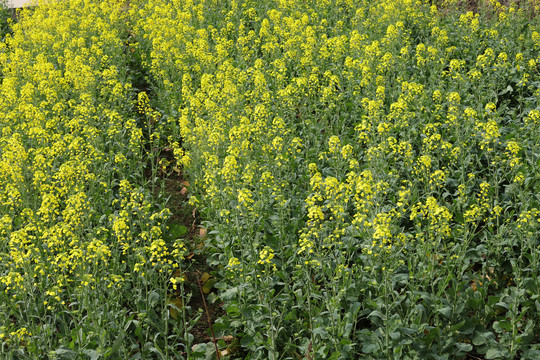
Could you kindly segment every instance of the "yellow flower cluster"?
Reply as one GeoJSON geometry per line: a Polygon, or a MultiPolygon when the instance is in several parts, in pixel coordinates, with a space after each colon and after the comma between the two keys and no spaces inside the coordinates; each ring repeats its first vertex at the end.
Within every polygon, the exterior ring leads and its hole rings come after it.
{"type": "Polygon", "coordinates": [[[486,11],[493,11],[493,18],[486,22],[473,11],[454,16],[455,22],[444,21],[436,5],[429,7],[419,1],[291,1],[262,2],[237,0],[224,7],[217,0],[150,0],[138,13],[141,20],[136,30],[146,43],[145,66],[155,80],[161,109],[176,120],[178,132],[171,140],[181,142],[185,150],[175,152],[176,159],[193,179],[192,203],[202,207],[216,234],[214,245],[220,252],[224,267],[232,272],[242,268],[242,281],[249,281],[248,271],[261,271],[258,265],[289,261],[292,268],[315,275],[305,283],[350,278],[343,275],[376,269],[395,269],[394,265],[429,259],[432,269],[437,259],[461,262],[459,254],[440,255],[463,241],[489,241],[487,231],[503,231],[497,227],[504,222],[517,227],[516,219],[505,213],[507,209],[523,215],[522,202],[527,195],[532,198],[535,181],[530,174],[537,146],[540,121],[537,61],[540,37],[533,25],[520,38],[520,47],[509,43],[505,35],[522,11],[515,6],[485,1],[486,11]]]}
{"type": "Polygon", "coordinates": [[[183,253],[183,243],[164,244],[165,221],[171,216],[168,210],[157,211],[147,191],[137,185],[143,181],[141,164],[143,133],[133,116],[131,80],[126,72],[128,62],[123,52],[127,48],[124,31],[129,14],[119,1],[94,2],[74,0],[43,6],[31,11],[21,11],[18,23],[13,26],[13,33],[0,43],[0,244],[0,301],[5,304],[24,301],[38,306],[22,318],[15,307],[1,306],[0,323],[7,325],[10,338],[21,342],[39,332],[43,316],[41,304],[45,305],[45,311],[58,311],[72,303],[89,304],[84,298],[93,297],[96,289],[103,292],[106,286],[118,294],[135,267],[149,269],[154,263],[161,269],[174,266],[183,253]]]}
{"type": "MultiPolygon", "coordinates": [[[[523,53],[514,53],[512,62],[497,27],[482,27],[478,15],[470,12],[460,15],[457,25],[462,32],[458,39],[438,20],[440,16],[435,6],[426,11],[416,11],[416,1],[381,1],[372,7],[368,17],[363,3],[340,2],[340,9],[350,11],[352,27],[347,29],[340,20],[329,30],[327,14],[332,13],[328,2],[318,1],[311,6],[282,1],[271,9],[260,8],[255,4],[234,2],[218,16],[200,9],[215,6],[212,0],[188,1],[152,0],[139,13],[141,20],[138,30],[151,45],[146,64],[166,94],[177,93],[177,97],[167,97],[163,102],[177,113],[181,136],[190,153],[190,163],[185,165],[198,175],[196,181],[205,202],[218,210],[222,221],[229,224],[232,216],[258,217],[269,204],[290,196],[290,180],[283,171],[294,168],[304,154],[301,143],[318,148],[316,168],[331,164],[339,174],[325,175],[312,168],[305,200],[306,228],[299,232],[298,253],[311,253],[313,249],[338,244],[347,226],[367,226],[374,239],[388,241],[391,232],[399,233],[397,225],[403,215],[435,231],[435,236],[449,237],[454,219],[449,203],[440,198],[453,178],[452,170],[469,166],[463,153],[473,145],[482,151],[506,150],[506,163],[509,169],[519,168],[522,145],[516,140],[503,140],[501,133],[501,119],[495,104],[490,102],[482,110],[459,87],[467,83],[479,84],[491,79],[492,69],[518,71],[523,79],[529,76],[526,64],[530,62],[523,53]],[[335,132],[343,131],[328,118],[346,101],[362,110],[362,116],[354,126],[356,146],[335,132]],[[392,209],[381,207],[390,201],[389,185],[411,180],[428,193],[408,209],[399,195],[392,209]],[[471,44],[478,38],[490,44],[475,56],[472,65],[460,57],[452,43],[471,44]],[[415,44],[410,28],[411,23],[430,30],[430,41],[415,44]],[[319,127],[325,127],[326,150],[322,150],[312,130],[319,127]],[[430,88],[422,82],[432,72],[440,74],[438,88],[430,88]],[[418,76],[407,77],[398,74],[411,64],[418,68],[418,76]],[[344,64],[338,73],[328,65],[336,63],[344,64]],[[361,168],[362,160],[375,166],[368,170],[361,168]],[[255,29],[243,21],[257,23],[255,29]],[[200,164],[200,169],[194,169],[189,164],[200,164]],[[234,208],[226,205],[234,198],[234,208]],[[397,74],[396,80],[390,74],[390,69],[397,74]],[[307,105],[318,104],[307,112],[307,105]],[[346,163],[348,172],[341,171],[346,163]]],[[[487,210],[484,200],[480,199],[464,212],[468,222],[487,210]]],[[[515,8],[492,4],[502,18],[498,26],[502,28],[515,13],[515,8]]],[[[460,193],[476,191],[477,183],[464,178],[459,185],[460,193]]],[[[525,120],[530,124],[536,120],[534,109],[525,120]]],[[[532,32],[531,41],[539,37],[532,32]]]]}

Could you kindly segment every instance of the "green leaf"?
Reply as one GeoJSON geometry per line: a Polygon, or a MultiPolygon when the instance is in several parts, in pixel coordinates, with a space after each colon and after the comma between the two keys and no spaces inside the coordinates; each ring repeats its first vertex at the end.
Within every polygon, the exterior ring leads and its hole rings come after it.
{"type": "Polygon", "coordinates": [[[292,310],[287,313],[284,320],[287,321],[293,321],[297,320],[297,315],[296,310],[292,310]]]}
{"type": "MultiPolygon", "coordinates": [[[[111,355],[117,353],[117,352],[120,348],[122,344],[126,334],[125,331],[121,330],[120,330],[119,334],[115,340],[111,348],[109,349],[110,351],[108,355],[111,355]]],[[[131,320],[135,323],[137,321],[133,320],[131,320]]],[[[128,323],[127,327],[129,325],[128,323]]]]}
{"type": "Polygon", "coordinates": [[[208,279],[204,284],[202,288],[204,294],[209,294],[211,291],[214,285],[217,281],[215,278],[210,278],[212,279],[208,279]]]}
{"type": "Polygon", "coordinates": [[[496,348],[490,348],[486,353],[486,359],[495,359],[500,358],[505,356],[505,355],[500,349],[496,348]]]}
{"type": "Polygon", "coordinates": [[[195,344],[192,348],[192,356],[196,356],[198,357],[206,355],[206,349],[207,347],[205,343],[198,343],[200,344],[195,344]]]}
{"type": "Polygon", "coordinates": [[[480,332],[482,331],[477,331],[474,336],[472,340],[473,344],[477,346],[483,345],[488,343],[491,338],[494,338],[494,334],[488,331],[480,332]]]}
{"type": "Polygon", "coordinates": [[[233,304],[232,304],[228,306],[227,306],[225,310],[226,310],[227,314],[234,316],[235,315],[240,314],[240,310],[237,305],[233,304]]]}
{"type": "Polygon", "coordinates": [[[373,353],[379,350],[379,348],[378,344],[374,343],[367,343],[369,344],[365,344],[362,348],[362,352],[367,353],[373,353]]]}
{"type": "Polygon", "coordinates": [[[56,355],[60,355],[62,359],[74,359],[77,355],[78,354],[74,351],[67,349],[62,348],[55,350],[54,354],[55,353],[56,355]]]}
{"type": "Polygon", "coordinates": [[[324,339],[328,338],[328,332],[325,328],[321,327],[320,327],[313,329],[313,335],[318,335],[322,338],[324,339]]]}
{"type": "Polygon", "coordinates": [[[174,224],[169,227],[170,233],[171,238],[179,238],[187,234],[187,227],[183,225],[175,224],[174,224]]]}
{"type": "Polygon", "coordinates": [[[465,324],[465,320],[462,321],[450,327],[450,331],[452,332],[460,330],[465,324]]]}
{"type": "Polygon", "coordinates": [[[463,325],[460,329],[460,333],[465,335],[469,335],[473,333],[476,327],[476,322],[472,319],[468,319],[463,325]]]}
{"type": "Polygon", "coordinates": [[[532,349],[524,352],[524,358],[531,359],[540,359],[540,350],[536,350],[532,349]]]}
{"type": "Polygon", "coordinates": [[[368,316],[369,317],[377,317],[381,320],[385,319],[384,318],[384,315],[379,311],[377,310],[375,310],[371,312],[368,316]]]}
{"type": "Polygon", "coordinates": [[[498,93],[499,96],[507,94],[509,92],[513,92],[513,90],[512,86],[508,85],[506,88],[498,93]]]}
{"type": "Polygon", "coordinates": [[[451,317],[452,309],[451,307],[443,307],[445,308],[438,309],[438,312],[444,316],[449,319],[451,317]]]}
{"type": "Polygon", "coordinates": [[[148,304],[152,307],[156,305],[159,301],[160,297],[158,293],[155,291],[151,291],[148,295],[148,304]]]}
{"type": "Polygon", "coordinates": [[[139,341],[142,341],[143,331],[142,333],[142,328],[141,326],[137,326],[135,330],[135,334],[139,339],[139,341]]]}
{"type": "Polygon", "coordinates": [[[449,355],[447,354],[443,354],[439,356],[440,355],[435,354],[431,354],[434,359],[437,360],[447,360],[449,359],[449,355]]]}
{"type": "Polygon", "coordinates": [[[473,348],[473,346],[471,344],[467,343],[462,343],[458,342],[457,344],[456,342],[456,346],[460,351],[467,352],[471,351],[473,348]]]}
{"type": "Polygon", "coordinates": [[[228,285],[229,286],[225,281],[221,281],[214,284],[214,288],[221,290],[227,289],[228,285]]]}
{"type": "Polygon", "coordinates": [[[231,320],[230,327],[233,328],[239,328],[244,325],[243,324],[240,320],[233,320],[232,322],[231,320]]]}
{"type": "Polygon", "coordinates": [[[417,333],[419,331],[416,329],[404,327],[400,327],[399,330],[402,333],[406,335],[412,335],[417,333]]]}
{"type": "Polygon", "coordinates": [[[245,335],[241,337],[240,344],[244,347],[249,347],[247,346],[252,345],[254,340],[252,336],[248,335],[245,335]]]}
{"type": "Polygon", "coordinates": [[[90,360],[96,360],[100,358],[101,356],[102,355],[95,350],[87,349],[86,349],[82,351],[82,352],[90,357],[90,360]]]}
{"type": "Polygon", "coordinates": [[[503,320],[499,321],[495,321],[493,325],[494,329],[499,330],[498,332],[507,331],[511,331],[512,329],[512,325],[510,321],[506,320],[503,320]]]}
{"type": "Polygon", "coordinates": [[[220,297],[224,300],[229,300],[233,298],[238,292],[238,288],[236,287],[232,287],[228,289],[220,294],[220,297]]]}

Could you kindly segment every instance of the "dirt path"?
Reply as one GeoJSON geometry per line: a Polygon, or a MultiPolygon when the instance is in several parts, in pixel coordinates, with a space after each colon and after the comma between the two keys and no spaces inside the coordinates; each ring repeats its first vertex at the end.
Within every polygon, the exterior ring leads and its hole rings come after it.
{"type": "Polygon", "coordinates": [[[39,2],[44,2],[41,0],[7,0],[7,4],[9,8],[18,8],[30,5],[34,5],[38,3],[39,2]]]}

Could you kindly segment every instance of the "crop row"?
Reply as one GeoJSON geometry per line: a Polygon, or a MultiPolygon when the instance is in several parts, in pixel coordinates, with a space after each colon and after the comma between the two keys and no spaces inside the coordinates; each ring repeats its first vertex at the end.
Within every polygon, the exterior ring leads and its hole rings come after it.
{"type": "Polygon", "coordinates": [[[116,1],[68,1],[19,12],[18,22],[0,45],[0,338],[2,359],[88,358],[128,358],[137,354],[167,353],[167,335],[168,318],[165,305],[168,281],[183,253],[183,243],[169,236],[166,223],[170,213],[145,185],[147,177],[147,121],[136,108],[145,108],[142,100],[136,107],[135,90],[132,86],[133,74],[129,64],[132,45],[129,41],[130,14],[116,1]]]}
{"type": "Polygon", "coordinates": [[[190,201],[201,209],[210,233],[211,263],[218,266],[222,280],[217,286],[227,314],[213,328],[220,334],[237,336],[250,359],[307,358],[463,358],[467,356],[493,358],[538,358],[540,351],[538,334],[539,294],[539,139],[540,129],[538,61],[540,42],[534,5],[503,5],[495,1],[478,2],[476,12],[457,12],[416,1],[287,1],[151,0],[140,11],[136,32],[143,54],[143,64],[151,74],[156,106],[163,114],[163,130],[185,150],[176,152],[177,163],[189,174],[193,186],[190,201]]]}

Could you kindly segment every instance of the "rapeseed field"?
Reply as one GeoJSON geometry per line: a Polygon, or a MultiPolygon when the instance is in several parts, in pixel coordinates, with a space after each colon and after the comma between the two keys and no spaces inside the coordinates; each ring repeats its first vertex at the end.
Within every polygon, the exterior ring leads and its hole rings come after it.
{"type": "Polygon", "coordinates": [[[536,2],[374,0],[179,0],[115,1],[65,0],[19,12],[0,46],[0,355],[7,359],[490,359],[540,359],[540,26],[536,2]],[[177,212],[193,213],[189,225],[177,212]],[[201,222],[200,238],[189,232],[201,222]],[[183,201],[170,186],[182,188],[183,201]]]}

